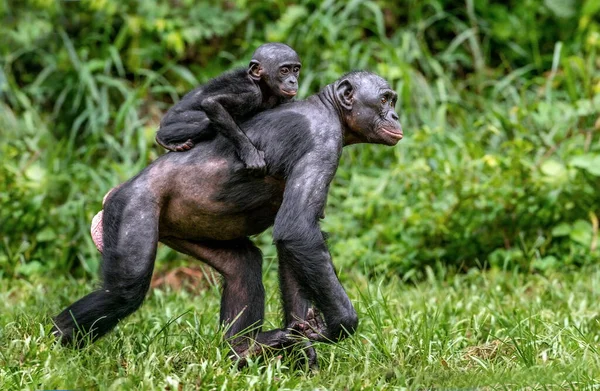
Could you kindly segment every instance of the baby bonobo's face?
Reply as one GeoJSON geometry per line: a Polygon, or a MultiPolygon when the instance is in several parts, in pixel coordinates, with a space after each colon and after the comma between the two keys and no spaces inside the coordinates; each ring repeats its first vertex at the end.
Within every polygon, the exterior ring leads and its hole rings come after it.
{"type": "Polygon", "coordinates": [[[281,98],[286,101],[290,100],[297,94],[299,73],[301,68],[301,63],[298,55],[292,48],[284,44],[278,43],[269,43],[261,46],[256,50],[253,56],[253,61],[259,62],[263,71],[261,79],[267,84],[273,95],[281,98]]]}
{"type": "Polygon", "coordinates": [[[272,87],[276,95],[287,100],[291,100],[297,94],[298,88],[298,82],[301,65],[299,62],[290,62],[280,65],[277,71],[277,76],[273,78],[276,82],[276,86],[272,87]]]}

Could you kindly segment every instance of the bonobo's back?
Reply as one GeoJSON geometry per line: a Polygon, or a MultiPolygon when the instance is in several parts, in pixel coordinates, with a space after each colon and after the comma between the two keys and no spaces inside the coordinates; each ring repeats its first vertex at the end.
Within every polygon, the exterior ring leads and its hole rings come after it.
{"type": "MultiPolygon", "coordinates": [[[[326,108],[314,101],[312,97],[306,100],[286,103],[272,109],[261,112],[241,124],[242,129],[254,145],[265,153],[265,159],[268,169],[267,175],[285,177],[293,167],[294,163],[307,153],[316,148],[320,138],[310,133],[311,124],[326,108]]],[[[234,149],[229,141],[218,135],[214,141],[214,145],[197,145],[197,148],[209,147],[218,156],[234,156],[234,149]]],[[[336,129],[323,128],[323,132],[336,131],[336,129]]]]}

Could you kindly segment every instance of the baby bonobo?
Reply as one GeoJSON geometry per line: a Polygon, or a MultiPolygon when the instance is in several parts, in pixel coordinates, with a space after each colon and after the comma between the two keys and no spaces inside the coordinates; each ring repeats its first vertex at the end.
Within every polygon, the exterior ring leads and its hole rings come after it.
{"type": "Polygon", "coordinates": [[[298,55],[291,47],[281,43],[269,43],[261,46],[255,51],[247,69],[240,68],[226,73],[191,91],[167,112],[162,120],[155,140],[165,148],[172,151],[185,151],[193,147],[198,141],[213,138],[216,130],[232,142],[238,156],[249,170],[262,174],[267,171],[263,152],[258,150],[250,141],[238,124],[261,111],[272,108],[282,103],[289,101],[297,94],[299,73],[301,65],[298,55]]]}

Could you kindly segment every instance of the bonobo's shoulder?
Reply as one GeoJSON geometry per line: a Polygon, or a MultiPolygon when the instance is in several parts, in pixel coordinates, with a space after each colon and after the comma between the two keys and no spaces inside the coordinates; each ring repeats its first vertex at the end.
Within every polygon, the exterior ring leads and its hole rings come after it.
{"type": "Polygon", "coordinates": [[[312,97],[305,100],[292,102],[283,104],[273,109],[267,110],[256,115],[246,122],[244,127],[249,128],[258,128],[264,130],[273,129],[275,133],[282,133],[287,134],[294,133],[298,133],[306,137],[319,138],[319,136],[329,137],[326,135],[331,132],[335,133],[339,131],[340,123],[338,115],[326,105],[319,100],[312,97]]]}
{"type": "Polygon", "coordinates": [[[321,101],[313,96],[307,98],[309,99],[287,102],[282,104],[270,111],[279,113],[278,115],[284,116],[289,115],[297,115],[304,116],[310,119],[319,120],[325,117],[331,117],[331,112],[328,107],[324,105],[321,101]]]}

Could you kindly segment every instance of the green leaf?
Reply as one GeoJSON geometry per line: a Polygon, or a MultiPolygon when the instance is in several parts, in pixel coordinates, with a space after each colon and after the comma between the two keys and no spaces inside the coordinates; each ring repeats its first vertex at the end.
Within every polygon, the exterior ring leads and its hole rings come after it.
{"type": "Polygon", "coordinates": [[[562,18],[569,18],[574,16],[576,12],[575,9],[575,0],[544,0],[544,5],[552,11],[557,17],[562,18]]]}
{"type": "Polygon", "coordinates": [[[559,263],[557,258],[551,255],[547,256],[540,259],[535,259],[532,266],[536,269],[544,271],[544,270],[548,270],[553,268],[557,266],[559,263]]]}
{"type": "Polygon", "coordinates": [[[600,12],[600,0],[587,0],[584,4],[582,8],[582,13],[583,15],[592,16],[598,12],[600,12]]]}
{"type": "Polygon", "coordinates": [[[561,223],[552,229],[552,236],[556,237],[565,236],[569,235],[569,234],[571,230],[571,226],[567,223],[561,223]]]}
{"type": "Polygon", "coordinates": [[[577,220],[573,225],[572,229],[569,235],[571,240],[585,246],[590,246],[592,239],[592,226],[590,222],[583,220],[577,220]]]}
{"type": "Polygon", "coordinates": [[[57,236],[56,235],[54,231],[49,227],[45,227],[47,228],[42,229],[36,236],[37,241],[42,242],[46,242],[55,240],[57,236]]]}
{"type": "Polygon", "coordinates": [[[540,169],[543,174],[549,177],[552,177],[553,180],[561,180],[566,179],[566,174],[567,174],[565,166],[561,163],[555,160],[547,160],[541,165],[540,169]]]}
{"type": "Polygon", "coordinates": [[[589,154],[581,155],[577,156],[572,159],[569,164],[575,167],[584,169],[591,174],[596,176],[600,176],[600,154],[596,154],[588,153],[589,154]]]}
{"type": "Polygon", "coordinates": [[[42,273],[44,270],[43,264],[38,261],[34,261],[26,263],[20,264],[15,269],[17,273],[25,276],[29,276],[42,273]]]}

